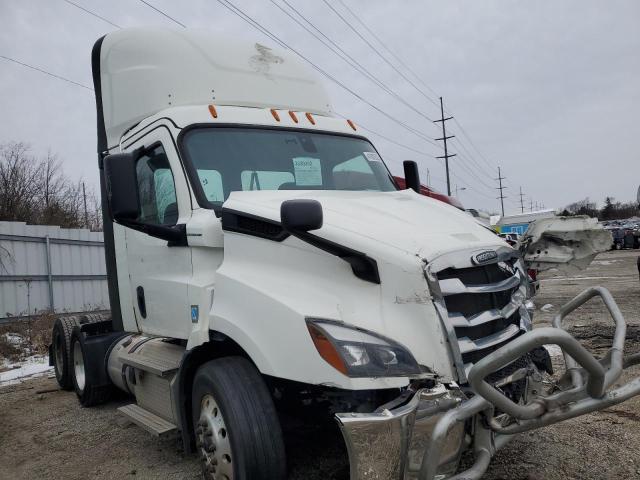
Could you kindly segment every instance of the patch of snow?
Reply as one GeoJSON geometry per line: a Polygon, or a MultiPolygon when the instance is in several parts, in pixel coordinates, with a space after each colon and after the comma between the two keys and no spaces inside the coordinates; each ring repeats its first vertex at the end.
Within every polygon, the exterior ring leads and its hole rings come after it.
{"type": "Polygon", "coordinates": [[[12,345],[17,346],[21,346],[24,341],[24,339],[21,335],[13,333],[4,333],[3,336],[6,342],[12,345]]]}
{"type": "Polygon", "coordinates": [[[591,263],[593,264],[602,265],[604,266],[611,265],[611,264],[619,262],[621,260],[613,259],[611,260],[595,260],[591,263]]]}
{"type": "Polygon", "coordinates": [[[10,369],[6,371],[0,372],[0,386],[4,386],[19,383],[27,378],[32,378],[46,374],[53,370],[53,367],[49,366],[49,360],[47,355],[34,355],[14,364],[5,364],[5,367],[10,369]]]}
{"type": "Polygon", "coordinates": [[[540,309],[541,311],[546,312],[547,312],[553,309],[553,305],[551,304],[544,304],[540,309]]]}

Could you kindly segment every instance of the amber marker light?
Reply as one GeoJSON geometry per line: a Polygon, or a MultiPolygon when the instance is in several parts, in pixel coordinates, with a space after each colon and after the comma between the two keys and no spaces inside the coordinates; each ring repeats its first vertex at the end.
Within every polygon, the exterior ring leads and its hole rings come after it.
{"type": "Polygon", "coordinates": [[[210,113],[213,118],[216,119],[218,116],[216,109],[214,105],[210,104],[208,107],[210,113]]]}
{"type": "Polygon", "coordinates": [[[356,131],[356,127],[353,121],[348,119],[347,118],[347,122],[350,127],[355,131],[356,131]]]}
{"type": "Polygon", "coordinates": [[[311,124],[314,125],[316,124],[315,120],[311,114],[312,113],[305,113],[306,117],[311,124]]]}
{"type": "Polygon", "coordinates": [[[308,329],[314,344],[318,352],[323,359],[337,370],[346,375],[347,375],[347,367],[334,346],[321,329],[314,325],[308,323],[307,326],[308,329]]]}
{"type": "Polygon", "coordinates": [[[272,115],[276,121],[280,122],[280,117],[276,109],[270,109],[270,111],[272,115]]]}
{"type": "Polygon", "coordinates": [[[298,119],[296,115],[293,111],[290,111],[288,112],[291,118],[294,122],[294,123],[298,123],[298,119]]]}

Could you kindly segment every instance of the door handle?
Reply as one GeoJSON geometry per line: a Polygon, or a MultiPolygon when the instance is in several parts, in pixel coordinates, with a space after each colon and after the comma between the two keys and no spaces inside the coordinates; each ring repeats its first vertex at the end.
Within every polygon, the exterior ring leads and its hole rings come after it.
{"type": "Polygon", "coordinates": [[[138,307],[141,315],[145,319],[147,315],[146,308],[146,303],[145,298],[144,289],[142,286],[138,286],[136,289],[138,307]]]}

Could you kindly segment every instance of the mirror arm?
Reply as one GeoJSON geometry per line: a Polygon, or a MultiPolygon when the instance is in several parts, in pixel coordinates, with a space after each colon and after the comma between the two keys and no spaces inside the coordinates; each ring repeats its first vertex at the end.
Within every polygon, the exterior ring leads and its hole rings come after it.
{"type": "Polygon", "coordinates": [[[168,246],[187,246],[186,225],[184,224],[179,224],[171,226],[147,224],[133,220],[120,220],[117,223],[141,232],[153,237],[168,241],[169,242],[168,246]]]}

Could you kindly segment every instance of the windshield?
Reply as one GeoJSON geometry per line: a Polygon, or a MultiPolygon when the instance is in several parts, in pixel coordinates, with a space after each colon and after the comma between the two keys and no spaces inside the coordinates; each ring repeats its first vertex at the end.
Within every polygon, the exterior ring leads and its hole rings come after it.
{"type": "Polygon", "coordinates": [[[232,191],[263,190],[311,190],[392,191],[397,189],[388,170],[371,144],[366,140],[356,137],[292,130],[274,129],[214,127],[194,129],[187,132],[181,141],[183,153],[192,170],[192,182],[197,180],[200,200],[211,208],[219,208],[232,191]]]}

